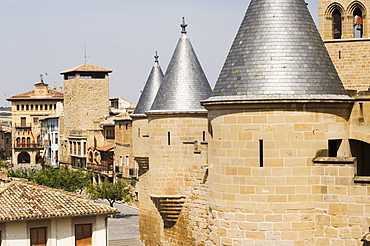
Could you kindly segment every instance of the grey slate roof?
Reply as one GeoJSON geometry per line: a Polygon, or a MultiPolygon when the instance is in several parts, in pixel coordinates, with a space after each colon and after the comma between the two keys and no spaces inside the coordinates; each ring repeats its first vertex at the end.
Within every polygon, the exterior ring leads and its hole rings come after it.
{"type": "Polygon", "coordinates": [[[155,62],[142,92],[135,110],[133,115],[139,115],[143,114],[147,111],[149,111],[152,105],[159,88],[161,84],[164,79],[164,76],[161,68],[158,61],[158,57],[156,54],[155,58],[155,62]]]}
{"type": "Polygon", "coordinates": [[[232,46],[211,96],[207,101],[249,100],[304,99],[349,99],[313,21],[304,0],[252,0],[232,46]]]}
{"type": "Polygon", "coordinates": [[[186,24],[184,23],[181,25],[182,29],[182,33],[167,69],[164,80],[159,89],[150,111],[149,112],[163,111],[168,112],[175,112],[204,111],[204,107],[200,105],[200,101],[207,99],[211,93],[211,89],[207,79],[202,68],[185,30],[186,24]]]}

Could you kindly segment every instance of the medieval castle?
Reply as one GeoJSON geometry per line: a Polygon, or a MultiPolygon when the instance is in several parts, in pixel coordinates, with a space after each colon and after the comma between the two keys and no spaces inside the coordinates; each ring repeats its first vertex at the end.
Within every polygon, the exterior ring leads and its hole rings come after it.
{"type": "Polygon", "coordinates": [[[182,24],[181,36],[164,77],[158,64],[155,65],[133,116],[133,156],[147,170],[140,177],[140,226],[142,241],[147,245],[360,245],[369,243],[370,211],[370,95],[369,91],[370,25],[367,15],[368,1],[340,0],[336,2],[326,0],[319,1],[319,19],[321,38],[303,0],[252,0],[225,62],[214,89],[210,87],[187,35],[186,24],[182,24]]]}

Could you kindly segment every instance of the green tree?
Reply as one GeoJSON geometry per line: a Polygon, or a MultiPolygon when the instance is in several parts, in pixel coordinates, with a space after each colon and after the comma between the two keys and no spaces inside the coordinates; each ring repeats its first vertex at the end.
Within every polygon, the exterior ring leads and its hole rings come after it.
{"type": "Polygon", "coordinates": [[[94,200],[101,199],[106,199],[109,203],[112,208],[113,204],[117,201],[121,200],[125,202],[128,202],[132,200],[134,196],[133,195],[134,188],[132,184],[134,184],[129,180],[124,179],[120,179],[113,183],[107,182],[107,181],[96,184],[94,184],[88,187],[87,192],[89,194],[90,198],[94,200]]]}
{"type": "Polygon", "coordinates": [[[53,167],[48,167],[42,170],[30,169],[25,169],[23,168],[9,171],[9,176],[28,179],[28,180],[36,183],[37,184],[59,189],[62,189],[66,191],[73,192],[79,191],[81,193],[85,188],[91,184],[91,174],[82,172],[81,170],[70,170],[66,167],[55,168],[53,167]]]}

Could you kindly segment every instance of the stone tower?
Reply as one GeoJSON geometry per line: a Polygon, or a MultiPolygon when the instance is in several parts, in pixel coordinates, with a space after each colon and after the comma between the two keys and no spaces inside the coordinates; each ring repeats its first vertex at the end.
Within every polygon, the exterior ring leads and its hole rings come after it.
{"type": "Polygon", "coordinates": [[[200,105],[200,101],[204,100],[210,96],[211,92],[210,86],[188,37],[186,29],[186,25],[183,21],[181,35],[173,55],[166,71],[165,77],[154,100],[151,109],[147,112],[149,124],[149,169],[147,173],[140,177],[140,226],[142,239],[146,245],[196,245],[200,242],[204,242],[207,235],[205,231],[206,224],[202,223],[206,218],[206,214],[198,211],[208,211],[205,207],[206,191],[204,184],[204,179],[207,162],[207,152],[208,128],[207,111],[200,105]],[[201,215],[202,219],[196,219],[201,215]]]}
{"type": "Polygon", "coordinates": [[[366,199],[367,189],[354,181],[354,158],[350,157],[350,118],[354,100],[347,95],[303,0],[252,0],[226,60],[211,97],[202,103],[208,111],[212,138],[209,149],[209,196],[211,239],[213,245],[334,245],[342,243],[355,245],[361,243],[361,236],[368,232],[369,223],[366,199]]]}
{"type": "Polygon", "coordinates": [[[370,5],[370,0],[340,0],[336,1],[328,0],[319,0],[319,28],[321,36],[327,48],[342,81],[346,89],[361,91],[367,91],[370,86],[370,81],[367,79],[370,72],[370,20],[367,15],[370,5]]]}
{"type": "MultiPolygon", "coordinates": [[[[158,60],[159,57],[156,52],[155,61],[152,69],[147,80],[136,107],[134,113],[129,116],[132,118],[132,134],[133,144],[132,148],[134,160],[139,166],[140,172],[144,172],[148,169],[149,155],[149,137],[148,120],[147,116],[145,112],[149,111],[151,107],[160,86],[160,85],[164,79],[164,76],[158,60]]],[[[139,173],[140,176],[143,173],[139,173]]]]}
{"type": "Polygon", "coordinates": [[[64,92],[65,96],[64,105],[64,115],[63,120],[61,149],[62,153],[61,160],[62,163],[71,164],[77,167],[84,167],[86,164],[87,149],[90,145],[95,147],[103,144],[103,137],[97,124],[102,121],[105,116],[109,116],[109,74],[113,71],[86,63],[60,73],[64,76],[64,92]]]}

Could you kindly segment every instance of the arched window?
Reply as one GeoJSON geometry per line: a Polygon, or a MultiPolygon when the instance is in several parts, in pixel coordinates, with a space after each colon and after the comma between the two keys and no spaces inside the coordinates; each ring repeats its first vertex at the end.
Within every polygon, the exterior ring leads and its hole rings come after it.
{"type": "Polygon", "coordinates": [[[342,35],[342,17],[341,12],[337,9],[335,9],[332,14],[333,26],[333,39],[341,39],[342,35]]]}
{"type": "Polygon", "coordinates": [[[17,111],[21,110],[20,109],[20,105],[17,105],[17,111]]]}
{"type": "Polygon", "coordinates": [[[38,105],[36,103],[35,108],[35,110],[38,110],[38,105]]]}
{"type": "Polygon", "coordinates": [[[24,110],[24,105],[21,105],[21,110],[24,110]]]}
{"type": "Polygon", "coordinates": [[[45,105],[45,110],[49,109],[48,108],[48,105],[46,103],[45,105]]]}
{"type": "Polygon", "coordinates": [[[43,106],[44,105],[40,104],[40,110],[43,110],[43,106]]]}
{"type": "Polygon", "coordinates": [[[354,38],[362,38],[363,34],[363,15],[361,10],[359,9],[361,8],[356,8],[353,13],[354,19],[354,38]]]}

